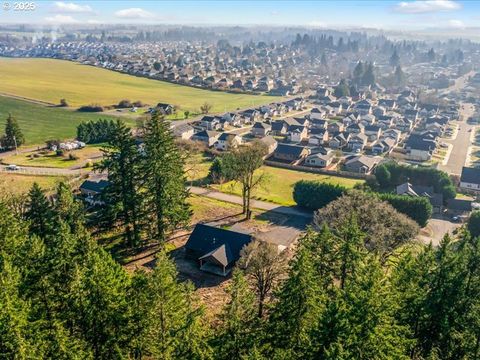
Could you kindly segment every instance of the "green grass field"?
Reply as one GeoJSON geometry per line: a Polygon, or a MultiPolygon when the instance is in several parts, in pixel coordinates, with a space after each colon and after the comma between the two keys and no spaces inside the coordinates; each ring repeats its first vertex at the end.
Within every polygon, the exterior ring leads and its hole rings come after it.
{"type": "Polygon", "coordinates": [[[188,109],[192,112],[196,112],[205,101],[213,106],[211,112],[229,111],[276,101],[278,97],[248,95],[205,90],[127,75],[116,72],[67,61],[48,59],[0,58],[0,92],[42,101],[58,104],[61,98],[65,98],[70,106],[76,107],[96,103],[103,105],[113,105],[124,99],[135,101],[139,100],[152,105],[161,102],[179,106],[181,111],[188,109]]]}
{"type": "MultiPolygon", "coordinates": [[[[26,140],[26,145],[40,144],[49,139],[67,139],[76,137],[76,127],[82,122],[104,118],[109,118],[114,119],[115,117],[100,114],[82,113],[60,108],[48,107],[20,100],[0,96],[0,135],[4,130],[4,125],[9,112],[16,118],[21,128],[26,140]]],[[[125,118],[126,122],[131,125],[135,125],[135,121],[132,119],[125,118]]]]}
{"type": "Polygon", "coordinates": [[[46,191],[49,191],[55,188],[59,182],[67,180],[65,177],[57,176],[38,176],[17,174],[7,173],[2,173],[0,177],[0,197],[3,192],[11,194],[23,194],[28,192],[32,186],[34,182],[38,183],[40,187],[46,191]]]}
{"type": "MultiPolygon", "coordinates": [[[[364,180],[359,180],[335,176],[309,173],[266,166],[263,166],[260,171],[264,171],[266,175],[265,185],[261,188],[257,189],[254,196],[257,199],[271,202],[286,206],[295,205],[292,194],[293,192],[293,185],[300,180],[315,180],[333,184],[337,184],[351,188],[357,183],[362,183],[364,180]]],[[[241,189],[238,184],[228,183],[213,186],[220,191],[237,195],[241,195],[241,189]]]]}

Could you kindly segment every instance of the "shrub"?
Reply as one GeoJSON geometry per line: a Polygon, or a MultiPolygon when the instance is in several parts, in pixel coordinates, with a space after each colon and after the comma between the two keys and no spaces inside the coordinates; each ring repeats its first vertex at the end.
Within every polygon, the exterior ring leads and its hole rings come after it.
{"type": "Polygon", "coordinates": [[[428,221],[431,217],[433,211],[432,206],[428,198],[424,197],[412,197],[404,195],[388,194],[379,194],[379,198],[384,201],[388,202],[394,208],[399,212],[406,215],[416,222],[419,226],[423,227],[426,226],[428,221]]]}
{"type": "Polygon", "coordinates": [[[445,201],[454,198],[456,194],[455,186],[447,173],[430,167],[423,167],[398,164],[394,162],[390,162],[377,167],[375,174],[378,183],[381,189],[385,190],[389,190],[394,187],[408,181],[414,185],[432,186],[435,192],[442,193],[445,201]]]}
{"type": "Polygon", "coordinates": [[[93,105],[88,105],[82,106],[77,110],[80,112],[103,112],[104,110],[105,109],[101,106],[97,104],[91,104],[93,105]]]}
{"type": "Polygon", "coordinates": [[[61,99],[60,102],[60,107],[68,107],[69,105],[66,99],[61,99]]]}
{"type": "Polygon", "coordinates": [[[56,155],[59,156],[64,156],[64,150],[60,149],[59,149],[57,150],[56,151],[56,155]]]}
{"type": "Polygon", "coordinates": [[[294,200],[298,205],[308,209],[315,210],[320,209],[341,196],[347,189],[343,186],[324,183],[317,181],[302,180],[294,184],[293,196],[294,200]]]}
{"type": "Polygon", "coordinates": [[[122,100],[118,103],[117,108],[131,108],[132,106],[132,104],[130,100],[126,99],[125,99],[123,100],[122,100]]]}
{"type": "Polygon", "coordinates": [[[79,158],[76,154],[70,153],[69,154],[68,159],[71,160],[78,160],[79,158]]]}

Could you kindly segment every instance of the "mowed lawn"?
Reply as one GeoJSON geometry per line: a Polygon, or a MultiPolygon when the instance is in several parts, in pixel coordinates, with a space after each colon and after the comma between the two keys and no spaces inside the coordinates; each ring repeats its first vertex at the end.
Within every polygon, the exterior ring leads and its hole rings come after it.
{"type": "MultiPolygon", "coordinates": [[[[254,196],[257,199],[271,202],[286,206],[296,205],[293,199],[293,187],[295,183],[301,180],[314,180],[333,184],[337,184],[351,188],[357,183],[362,183],[364,180],[353,179],[335,176],[309,173],[267,166],[263,166],[259,171],[265,172],[266,178],[264,185],[255,191],[254,196]]],[[[214,185],[213,187],[222,192],[241,195],[241,187],[237,184],[229,182],[221,185],[214,185]]]]}
{"type": "Polygon", "coordinates": [[[110,105],[117,104],[121,99],[138,100],[151,105],[161,102],[179,106],[180,111],[185,110],[196,112],[204,102],[208,102],[213,106],[211,112],[231,111],[240,108],[249,107],[276,101],[281,98],[277,97],[236,94],[198,89],[166,82],[138,77],[63,60],[46,59],[0,58],[0,92],[48,102],[58,104],[61,98],[65,98],[70,106],[76,107],[96,103],[103,105],[110,105]]]}
{"type": "MultiPolygon", "coordinates": [[[[92,120],[96,120],[100,118],[115,119],[115,117],[100,114],[82,113],[61,108],[49,107],[11,98],[0,96],[0,134],[3,134],[6,120],[9,113],[17,120],[25,137],[26,145],[39,144],[43,144],[46,140],[53,139],[70,139],[76,137],[76,127],[82,122],[92,120]]],[[[135,126],[135,120],[127,118],[125,120],[131,126],[135,126]]]]}

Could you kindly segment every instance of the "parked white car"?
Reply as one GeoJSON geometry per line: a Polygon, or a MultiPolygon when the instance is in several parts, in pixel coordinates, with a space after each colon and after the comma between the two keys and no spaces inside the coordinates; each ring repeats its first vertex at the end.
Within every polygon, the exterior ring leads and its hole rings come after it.
{"type": "Polygon", "coordinates": [[[6,170],[11,171],[16,171],[21,169],[16,165],[10,164],[11,165],[6,166],[6,170]]]}

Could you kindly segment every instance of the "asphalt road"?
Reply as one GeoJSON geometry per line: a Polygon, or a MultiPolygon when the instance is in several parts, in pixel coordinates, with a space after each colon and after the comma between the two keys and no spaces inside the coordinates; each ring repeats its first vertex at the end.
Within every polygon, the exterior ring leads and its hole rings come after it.
{"type": "Polygon", "coordinates": [[[446,139],[441,141],[454,145],[453,147],[446,165],[439,165],[439,169],[445,171],[450,174],[460,175],[463,167],[466,162],[469,148],[471,144],[470,139],[474,126],[467,124],[466,120],[474,113],[474,106],[466,102],[460,110],[460,114],[463,118],[463,121],[458,121],[459,129],[455,139],[446,139]]]}

